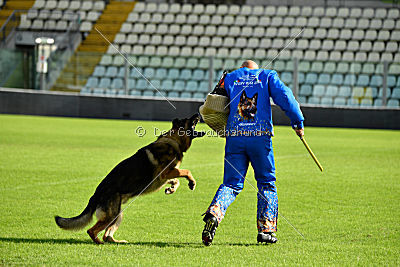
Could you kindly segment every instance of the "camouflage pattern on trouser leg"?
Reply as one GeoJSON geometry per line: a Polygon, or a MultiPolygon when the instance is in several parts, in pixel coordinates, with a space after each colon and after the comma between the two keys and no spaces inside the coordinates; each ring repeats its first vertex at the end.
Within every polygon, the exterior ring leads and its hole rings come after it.
{"type": "Polygon", "coordinates": [[[262,185],[264,186],[259,187],[258,195],[257,212],[257,224],[258,232],[277,232],[278,206],[278,199],[276,187],[274,182],[270,182],[267,184],[262,185]]]}
{"type": "Polygon", "coordinates": [[[233,189],[222,184],[218,189],[206,213],[210,213],[217,218],[219,224],[221,222],[225,214],[227,209],[231,203],[235,200],[236,196],[240,193],[237,190],[233,189]]]}

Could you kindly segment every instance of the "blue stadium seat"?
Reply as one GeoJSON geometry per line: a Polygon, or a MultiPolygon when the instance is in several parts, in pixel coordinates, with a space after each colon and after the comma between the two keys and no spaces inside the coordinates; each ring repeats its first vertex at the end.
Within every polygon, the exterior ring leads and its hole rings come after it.
{"type": "Polygon", "coordinates": [[[396,77],[391,75],[390,74],[387,78],[387,86],[390,87],[394,87],[396,84],[396,77]]]}
{"type": "Polygon", "coordinates": [[[311,96],[312,92],[312,86],[308,84],[304,84],[300,86],[300,90],[299,94],[302,96],[311,96]]]}
{"type": "Polygon", "coordinates": [[[185,82],[182,80],[176,80],[173,87],[173,91],[180,92],[185,90],[185,82]]]}
{"type": "Polygon", "coordinates": [[[393,89],[391,97],[393,99],[400,99],[400,88],[397,88],[393,89]]]}
{"type": "Polygon", "coordinates": [[[168,72],[168,77],[167,75],[168,79],[170,79],[175,80],[179,78],[179,74],[180,74],[179,70],[174,68],[170,68],[168,72]]]}
{"type": "Polygon", "coordinates": [[[143,69],[138,67],[135,68],[132,68],[130,72],[130,76],[131,78],[135,78],[140,79],[138,78],[143,78],[141,74],[139,74],[143,72],[143,69]]]}
{"type": "Polygon", "coordinates": [[[340,88],[339,86],[339,91],[338,96],[343,97],[345,98],[350,97],[351,93],[351,88],[347,86],[341,86],[340,88]]]}
{"type": "MultiPolygon", "coordinates": [[[[194,80],[200,81],[206,78],[205,76],[205,72],[202,70],[195,70],[194,69],[193,74],[192,76],[194,80]]],[[[219,76],[217,76],[218,78],[219,80],[219,76]]],[[[209,72],[207,71],[206,71],[207,73],[209,72]]],[[[213,76],[216,77],[216,76],[217,75],[213,76]]],[[[208,74],[207,77],[208,79],[208,74]]]]}
{"type": "Polygon", "coordinates": [[[173,88],[173,81],[171,80],[163,80],[161,86],[161,90],[164,91],[171,91],[173,88]]]}
{"type": "Polygon", "coordinates": [[[199,91],[198,90],[198,82],[194,81],[188,81],[186,85],[186,91],[193,92],[199,91]]]}
{"type": "Polygon", "coordinates": [[[387,101],[387,106],[390,107],[397,107],[398,109],[399,105],[399,100],[395,99],[389,99],[388,103],[387,101]]]}
{"type": "MultiPolygon", "coordinates": [[[[387,99],[391,97],[391,90],[388,88],[387,87],[386,93],[386,97],[387,99]]],[[[378,97],[382,98],[383,88],[380,88],[378,93],[378,97]]]]}
{"type": "Polygon", "coordinates": [[[99,95],[104,95],[104,89],[100,88],[97,88],[93,89],[93,90],[92,94],[99,95]]]}
{"type": "Polygon", "coordinates": [[[179,79],[182,80],[190,80],[192,77],[192,71],[189,69],[184,69],[180,71],[180,74],[179,79]]]}
{"type": "Polygon", "coordinates": [[[297,99],[300,104],[304,104],[307,103],[307,98],[304,96],[298,96],[298,98],[297,99]]]}
{"type": "Polygon", "coordinates": [[[105,94],[110,96],[111,95],[116,95],[117,94],[117,90],[115,89],[107,89],[106,91],[105,89],[105,94]]]}
{"type": "Polygon", "coordinates": [[[94,77],[89,77],[89,79],[88,79],[86,84],[85,87],[90,88],[96,88],[98,85],[98,78],[94,77]]]}
{"type": "Polygon", "coordinates": [[[209,93],[209,83],[206,81],[202,81],[199,83],[198,90],[200,92],[209,93]]]}
{"type": "Polygon", "coordinates": [[[200,99],[205,99],[205,95],[204,94],[200,92],[197,92],[193,94],[193,98],[200,99]]]}
{"type": "Polygon", "coordinates": [[[99,88],[109,88],[111,84],[111,79],[109,78],[101,78],[99,85],[99,88]]]}
{"type": "Polygon", "coordinates": [[[174,98],[179,97],[179,93],[174,91],[170,91],[172,92],[168,92],[168,97],[176,97],[174,98]]]}
{"type": "Polygon", "coordinates": [[[158,68],[156,71],[155,78],[162,80],[166,78],[168,73],[167,74],[167,69],[163,68],[158,68]]]}
{"type": "Polygon", "coordinates": [[[348,102],[347,103],[348,106],[359,106],[359,99],[357,98],[349,98],[348,102]]]}
{"type": "Polygon", "coordinates": [[[336,106],[344,106],[348,103],[347,102],[346,98],[342,97],[336,97],[334,100],[334,101],[333,105],[336,106]]]}
{"type": "Polygon", "coordinates": [[[114,66],[109,66],[107,69],[105,76],[108,77],[113,78],[117,76],[118,72],[118,68],[114,66]]]}
{"type": "MultiPolygon", "coordinates": [[[[120,67],[118,71],[117,77],[124,78],[125,76],[125,67],[120,67]]],[[[128,75],[129,77],[129,73],[128,71],[128,75]]]]}
{"type": "Polygon", "coordinates": [[[381,107],[382,105],[382,99],[380,98],[376,98],[374,101],[374,102],[373,106],[376,107],[381,107]]]}
{"type": "Polygon", "coordinates": [[[298,82],[299,84],[303,84],[305,80],[305,76],[304,73],[300,72],[298,72],[298,82]]]}
{"type": "Polygon", "coordinates": [[[308,73],[306,74],[305,83],[308,84],[314,84],[318,81],[317,80],[318,77],[316,73],[308,73]]]}
{"type": "Polygon", "coordinates": [[[288,83],[292,82],[292,73],[290,72],[282,72],[281,79],[285,84],[290,84],[288,83]]]}
{"type": "Polygon", "coordinates": [[[182,92],[180,96],[182,98],[191,98],[192,96],[193,95],[189,92],[185,91],[186,92],[182,92]]]}
{"type": "Polygon", "coordinates": [[[355,85],[356,81],[356,76],[353,74],[346,74],[344,80],[343,84],[346,85],[355,85]]]}
{"type": "Polygon", "coordinates": [[[400,88],[400,76],[398,76],[396,87],[400,88]]]}
{"type": "Polygon", "coordinates": [[[343,83],[343,75],[341,74],[333,74],[332,76],[331,83],[334,85],[342,85],[343,83]]]}
{"type": "Polygon", "coordinates": [[[332,97],[333,97],[337,96],[338,92],[338,87],[333,85],[328,85],[330,86],[327,86],[325,94],[325,96],[332,97]]]}
{"type": "Polygon", "coordinates": [[[320,84],[316,85],[313,88],[313,96],[320,97],[324,96],[325,94],[325,86],[323,85],[318,85],[320,84]]]}
{"type": "Polygon", "coordinates": [[[332,97],[322,97],[321,100],[321,105],[331,106],[333,105],[333,101],[332,97]]]}
{"type": "Polygon", "coordinates": [[[139,90],[145,90],[147,87],[147,81],[142,78],[143,79],[138,79],[136,82],[136,89],[139,90]]]}
{"type": "Polygon", "coordinates": [[[145,67],[149,65],[149,57],[145,56],[140,56],[137,61],[137,66],[141,67],[145,67]]]}
{"type": "Polygon", "coordinates": [[[111,88],[116,89],[120,89],[124,88],[124,84],[122,79],[120,78],[117,78],[113,79],[113,80],[111,84],[111,88]]]}
{"type": "Polygon", "coordinates": [[[314,96],[308,98],[308,104],[320,104],[320,98],[318,97],[312,97],[314,96]]]}
{"type": "Polygon", "coordinates": [[[364,74],[360,74],[362,75],[359,75],[356,83],[357,86],[362,86],[364,87],[369,85],[369,76],[364,74]]]}
{"type": "Polygon", "coordinates": [[[141,94],[141,92],[137,90],[130,90],[130,93],[128,93],[132,96],[140,96],[141,94]]]}
{"type": "Polygon", "coordinates": [[[143,73],[146,78],[151,79],[155,76],[155,69],[153,68],[148,67],[144,69],[144,73],[143,73]]]}
{"type": "Polygon", "coordinates": [[[369,85],[373,87],[381,87],[383,83],[383,79],[381,75],[373,75],[371,78],[370,83],[369,85]]]}
{"type": "Polygon", "coordinates": [[[147,83],[147,90],[159,91],[161,86],[161,81],[157,79],[153,79],[149,81],[151,82],[149,83],[147,83]]]}
{"type": "Polygon", "coordinates": [[[330,83],[330,75],[325,73],[323,73],[319,75],[318,82],[320,84],[326,85],[330,83]]]}
{"type": "Polygon", "coordinates": [[[311,70],[312,72],[316,72],[318,73],[322,72],[324,67],[323,68],[323,63],[321,62],[316,61],[312,62],[311,66],[311,70]]]}
{"type": "Polygon", "coordinates": [[[131,89],[135,89],[136,84],[136,80],[135,79],[131,79],[131,77],[128,81],[128,88],[131,89]]]}
{"type": "Polygon", "coordinates": [[[93,91],[91,89],[87,87],[83,87],[80,92],[82,94],[89,94],[93,91]]]}
{"type": "Polygon", "coordinates": [[[146,90],[144,91],[143,91],[142,95],[145,96],[154,96],[154,92],[151,90],[146,90]]]}
{"type": "Polygon", "coordinates": [[[105,74],[106,70],[104,66],[96,66],[94,71],[93,76],[99,77],[103,77],[105,74]]]}

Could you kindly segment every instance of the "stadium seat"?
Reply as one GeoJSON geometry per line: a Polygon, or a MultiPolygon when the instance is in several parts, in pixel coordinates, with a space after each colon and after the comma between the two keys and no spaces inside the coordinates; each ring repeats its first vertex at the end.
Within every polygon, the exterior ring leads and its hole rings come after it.
{"type": "Polygon", "coordinates": [[[399,108],[399,100],[397,99],[389,99],[389,101],[387,103],[387,107],[392,107],[399,108]]]}
{"type": "Polygon", "coordinates": [[[117,67],[111,66],[109,68],[108,66],[105,76],[108,77],[116,77],[118,73],[118,71],[117,67]]]}
{"type": "Polygon", "coordinates": [[[363,107],[368,106],[372,106],[373,104],[373,100],[369,98],[363,98],[362,100],[361,98],[360,106],[365,106],[363,107]]]}
{"type": "MultiPolygon", "coordinates": [[[[386,97],[388,100],[391,96],[391,90],[388,88],[387,88],[386,93],[386,97]]],[[[378,97],[381,98],[383,97],[383,88],[379,88],[378,97]]]]}
{"type": "Polygon", "coordinates": [[[314,96],[308,98],[308,104],[318,104],[316,105],[320,104],[320,98],[318,97],[312,97],[314,96]]]}
{"type": "Polygon", "coordinates": [[[353,87],[352,94],[351,96],[354,98],[360,98],[364,96],[364,88],[360,87],[353,87]]]}
{"type": "Polygon", "coordinates": [[[113,79],[113,80],[111,84],[111,88],[116,89],[123,89],[124,87],[124,83],[122,79],[120,78],[117,78],[113,79]]]}
{"type": "Polygon", "coordinates": [[[315,97],[321,97],[325,95],[325,86],[323,85],[316,84],[318,85],[314,85],[313,90],[313,94],[311,94],[315,97]]]}
{"type": "Polygon", "coordinates": [[[336,106],[344,106],[348,103],[347,102],[346,98],[342,97],[336,97],[334,100],[333,105],[336,106]]]}
{"type": "Polygon", "coordinates": [[[355,85],[356,81],[356,75],[352,74],[346,74],[344,80],[343,84],[346,85],[355,85]]]}
{"type": "Polygon", "coordinates": [[[400,88],[397,88],[393,89],[391,97],[393,99],[400,99],[400,88]]]}
{"type": "Polygon", "coordinates": [[[359,75],[356,83],[357,86],[364,86],[364,87],[368,86],[369,82],[369,76],[367,75],[361,74],[363,75],[359,75]]]}
{"type": "Polygon", "coordinates": [[[334,97],[338,95],[338,87],[336,86],[330,85],[328,86],[327,86],[325,94],[325,96],[330,97],[334,97]]]}
{"type": "Polygon", "coordinates": [[[174,83],[174,85],[172,89],[173,89],[173,91],[181,92],[185,90],[185,82],[181,80],[176,80],[174,83]]]}
{"type": "Polygon", "coordinates": [[[353,106],[354,107],[359,106],[360,100],[357,98],[349,98],[347,102],[348,107],[349,106],[353,106]]]}
{"type": "Polygon", "coordinates": [[[330,83],[330,75],[325,73],[323,73],[319,75],[318,79],[318,83],[321,84],[326,85],[330,83]]]}
{"type": "Polygon", "coordinates": [[[101,78],[100,82],[99,83],[99,88],[109,88],[111,84],[111,79],[109,78],[101,78]]]}
{"type": "Polygon", "coordinates": [[[333,105],[333,101],[332,97],[322,97],[320,103],[322,105],[328,106],[332,106],[333,105]]]}
{"type": "Polygon", "coordinates": [[[89,77],[85,86],[87,88],[96,88],[98,85],[98,78],[94,77],[89,77]]]}
{"type": "Polygon", "coordinates": [[[377,88],[375,87],[369,87],[365,89],[365,92],[364,97],[371,98],[376,98],[378,94],[377,92],[377,88]]]}
{"type": "Polygon", "coordinates": [[[171,80],[163,80],[161,84],[161,88],[159,88],[163,91],[168,91],[168,92],[173,90],[173,81],[171,80]]]}
{"type": "Polygon", "coordinates": [[[338,95],[339,97],[343,97],[345,98],[350,97],[351,93],[351,88],[347,86],[341,86],[340,88],[339,86],[339,91],[338,95]]]}

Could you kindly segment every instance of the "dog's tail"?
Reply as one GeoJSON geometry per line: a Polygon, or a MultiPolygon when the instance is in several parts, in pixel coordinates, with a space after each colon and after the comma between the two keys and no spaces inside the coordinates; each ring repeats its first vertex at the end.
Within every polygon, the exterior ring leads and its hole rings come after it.
{"type": "Polygon", "coordinates": [[[97,205],[94,196],[92,196],[89,201],[88,205],[87,206],[80,215],[70,218],[64,218],[57,216],[55,216],[55,220],[57,225],[61,228],[67,230],[78,230],[84,227],[91,222],[93,213],[94,213],[97,205]]]}

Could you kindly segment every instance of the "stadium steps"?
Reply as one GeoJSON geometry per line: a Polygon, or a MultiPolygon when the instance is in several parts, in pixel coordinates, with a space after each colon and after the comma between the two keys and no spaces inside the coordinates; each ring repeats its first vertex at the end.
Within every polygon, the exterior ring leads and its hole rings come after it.
{"type": "Polygon", "coordinates": [[[80,92],[81,88],[85,85],[88,78],[93,72],[94,68],[100,61],[103,54],[107,51],[109,44],[96,30],[96,28],[112,43],[117,33],[119,32],[122,25],[126,20],[129,14],[133,9],[136,2],[110,1],[86,38],[79,46],[67,65],[62,72],[52,89],[55,91],[59,91],[80,92]]]}
{"type": "MultiPolygon", "coordinates": [[[[6,1],[5,5],[0,11],[0,28],[4,24],[8,17],[12,14],[14,10],[29,10],[33,5],[35,1],[29,0],[10,0],[6,1]]],[[[17,13],[17,21],[19,22],[20,13],[17,13]]]]}

